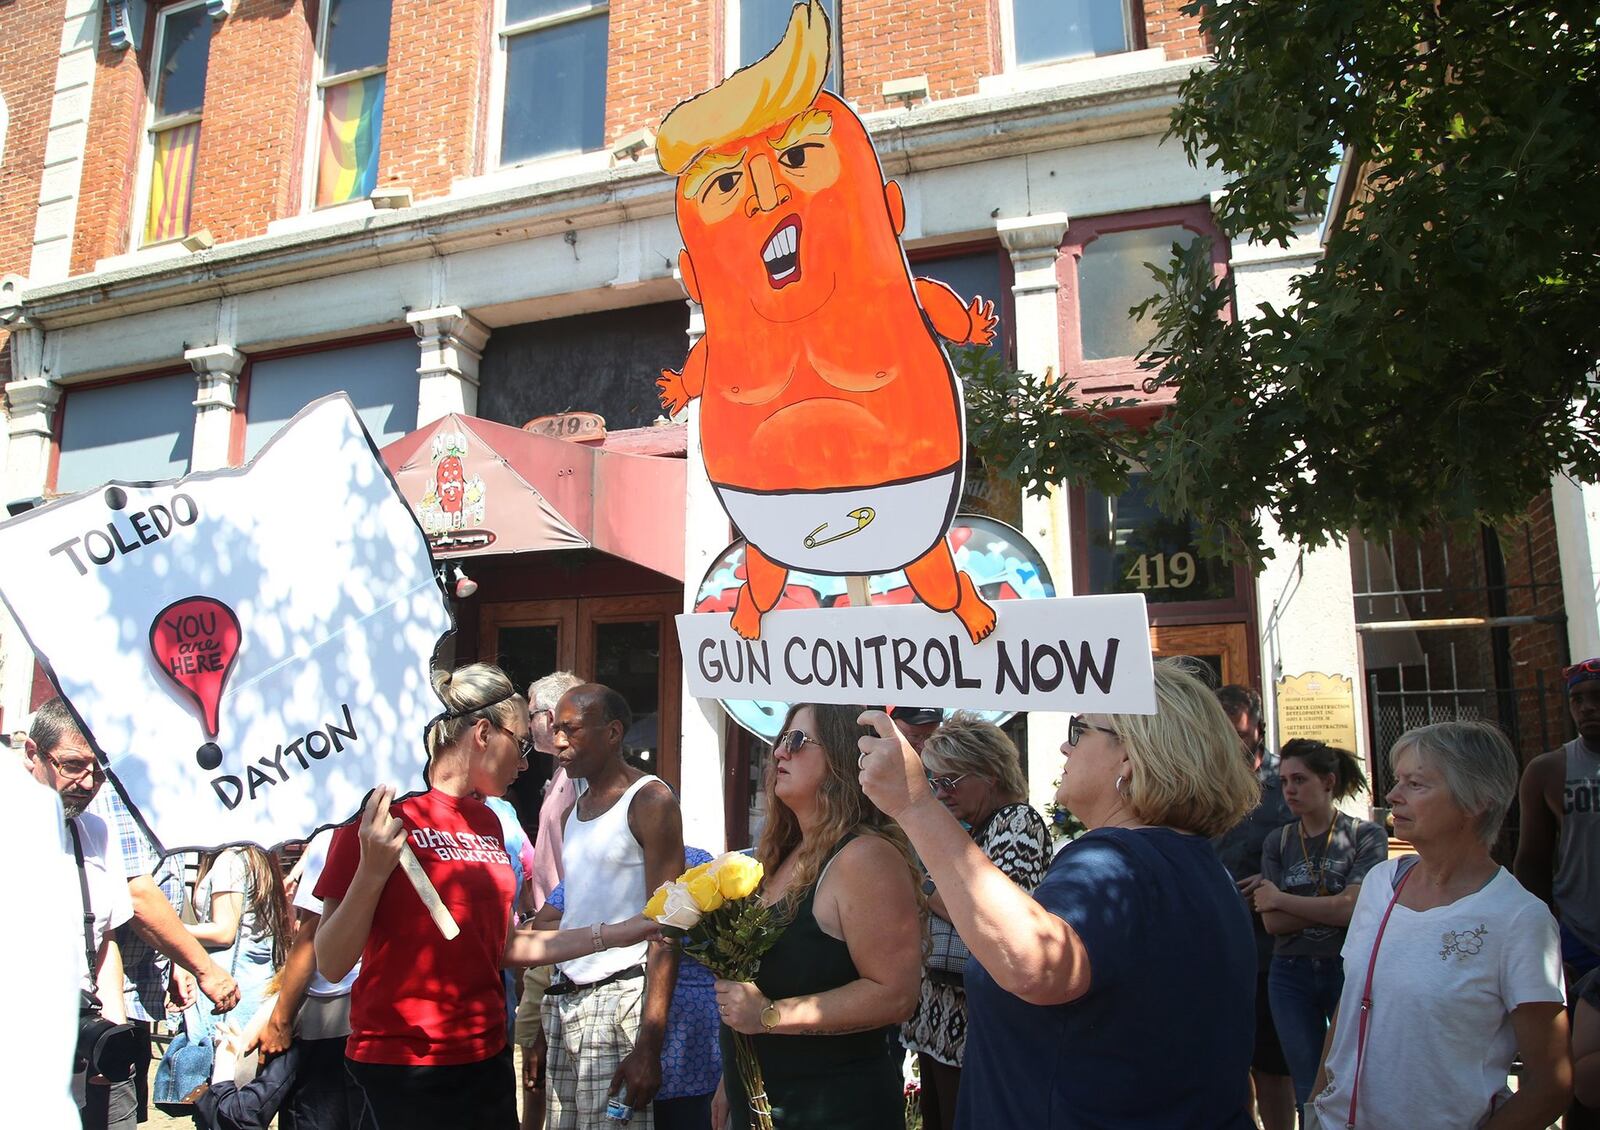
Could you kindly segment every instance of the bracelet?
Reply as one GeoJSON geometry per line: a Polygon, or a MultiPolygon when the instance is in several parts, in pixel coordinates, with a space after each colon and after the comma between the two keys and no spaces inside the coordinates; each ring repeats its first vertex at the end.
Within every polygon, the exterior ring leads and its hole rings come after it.
{"type": "Polygon", "coordinates": [[[604,942],[602,932],[603,924],[593,924],[591,927],[593,949],[596,953],[601,952],[606,948],[604,942]]]}

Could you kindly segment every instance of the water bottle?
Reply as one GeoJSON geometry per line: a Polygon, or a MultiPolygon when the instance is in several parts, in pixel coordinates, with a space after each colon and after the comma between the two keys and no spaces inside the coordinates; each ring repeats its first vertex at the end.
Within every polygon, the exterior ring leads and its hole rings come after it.
{"type": "Polygon", "coordinates": [[[618,1093],[610,1097],[606,1106],[605,1117],[611,1122],[624,1123],[630,1121],[633,1111],[627,1100],[627,1095],[625,1087],[619,1089],[618,1093]]]}

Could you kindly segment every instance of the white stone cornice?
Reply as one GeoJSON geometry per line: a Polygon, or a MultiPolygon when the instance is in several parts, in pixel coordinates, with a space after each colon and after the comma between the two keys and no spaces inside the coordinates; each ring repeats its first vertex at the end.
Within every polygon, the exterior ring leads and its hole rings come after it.
{"type": "Polygon", "coordinates": [[[996,233],[1012,259],[1014,279],[1013,293],[1019,297],[1034,294],[1050,294],[1052,298],[1058,287],[1056,264],[1059,248],[1069,224],[1069,216],[1062,211],[1042,215],[1000,219],[996,223],[996,233]]]}
{"type": "Polygon", "coordinates": [[[8,407],[8,430],[11,437],[38,436],[48,440],[52,434],[53,413],[60,400],[62,387],[54,382],[40,377],[12,381],[4,386],[8,407]]]}
{"type": "Polygon", "coordinates": [[[425,310],[408,312],[407,319],[420,340],[418,427],[452,413],[471,415],[476,413],[481,356],[491,332],[488,327],[458,306],[443,306],[425,310]]]}

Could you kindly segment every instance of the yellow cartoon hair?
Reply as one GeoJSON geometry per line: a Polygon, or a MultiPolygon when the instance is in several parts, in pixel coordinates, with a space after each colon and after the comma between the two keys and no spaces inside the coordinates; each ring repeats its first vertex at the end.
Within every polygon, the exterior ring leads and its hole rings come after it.
{"type": "Polygon", "coordinates": [[[676,106],[661,123],[656,142],[658,161],[665,172],[677,176],[705,151],[749,136],[797,114],[811,104],[822,87],[828,70],[830,34],[827,16],[818,0],[795,4],[783,40],[761,60],[733,74],[717,86],[676,106]]]}

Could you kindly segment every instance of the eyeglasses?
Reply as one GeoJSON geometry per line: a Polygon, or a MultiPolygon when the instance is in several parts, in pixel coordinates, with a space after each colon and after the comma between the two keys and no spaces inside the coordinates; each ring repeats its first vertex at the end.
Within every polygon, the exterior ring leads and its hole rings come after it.
{"type": "Polygon", "coordinates": [[[964,773],[953,777],[944,775],[929,777],[929,783],[935,792],[952,793],[960,782],[971,773],[964,773]]]}
{"type": "Polygon", "coordinates": [[[529,760],[535,751],[535,747],[531,734],[520,737],[512,730],[498,723],[491,722],[495,727],[508,735],[519,745],[519,758],[525,761],[529,760]]]}
{"type": "Polygon", "coordinates": [[[780,734],[774,742],[773,749],[774,754],[781,752],[791,757],[797,754],[804,745],[809,744],[816,745],[821,748],[820,744],[800,729],[791,729],[780,734]]]}
{"type": "Polygon", "coordinates": [[[89,778],[99,781],[105,779],[106,771],[97,761],[91,760],[86,763],[64,762],[47,753],[40,754],[65,781],[74,782],[89,778]]]}
{"type": "Polygon", "coordinates": [[[1088,723],[1082,716],[1074,716],[1069,723],[1067,735],[1067,747],[1076,747],[1086,731],[1092,730],[1104,733],[1120,740],[1120,735],[1113,729],[1088,723]]]}
{"type": "Polygon", "coordinates": [[[539,709],[530,712],[530,722],[543,717],[546,725],[552,725],[554,720],[554,711],[551,709],[539,709]]]}

